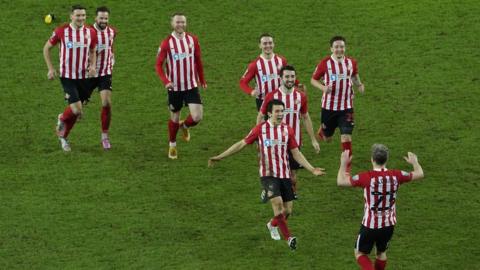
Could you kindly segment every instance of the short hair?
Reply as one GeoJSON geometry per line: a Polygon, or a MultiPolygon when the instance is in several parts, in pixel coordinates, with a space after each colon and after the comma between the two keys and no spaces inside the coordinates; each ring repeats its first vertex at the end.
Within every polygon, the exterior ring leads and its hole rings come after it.
{"type": "Polygon", "coordinates": [[[260,35],[259,39],[259,43],[261,43],[261,39],[265,37],[271,37],[273,40],[273,36],[271,34],[267,33],[264,33],[260,35]]]}
{"type": "Polygon", "coordinates": [[[185,16],[186,18],[186,15],[184,13],[180,12],[176,12],[171,15],[171,19],[172,19],[176,16],[185,16]]]}
{"type": "Polygon", "coordinates": [[[96,11],[96,15],[98,15],[99,12],[108,12],[106,13],[110,14],[110,9],[108,7],[104,6],[99,6],[101,7],[97,7],[96,11]]]}
{"type": "Polygon", "coordinates": [[[76,10],[85,10],[87,9],[83,6],[79,4],[74,4],[76,5],[72,5],[71,8],[71,13],[72,13],[76,10]]]}
{"type": "Polygon", "coordinates": [[[268,120],[268,113],[272,113],[273,107],[275,105],[280,105],[284,107],[285,109],[285,105],[281,100],[275,99],[273,99],[269,101],[267,105],[267,115],[264,116],[264,119],[267,120],[268,120]]]}
{"type": "Polygon", "coordinates": [[[342,36],[335,36],[331,38],[330,43],[331,47],[332,47],[334,42],[337,41],[344,41],[344,43],[346,43],[346,39],[342,36]]]}
{"type": "Polygon", "coordinates": [[[372,159],[375,163],[379,165],[383,165],[387,162],[389,154],[389,150],[388,150],[387,146],[386,146],[382,144],[373,144],[371,150],[372,159]]]}
{"type": "Polygon", "coordinates": [[[285,70],[289,71],[293,71],[296,72],[294,67],[291,65],[284,65],[286,66],[282,66],[279,72],[280,77],[283,77],[283,74],[285,70]]]}

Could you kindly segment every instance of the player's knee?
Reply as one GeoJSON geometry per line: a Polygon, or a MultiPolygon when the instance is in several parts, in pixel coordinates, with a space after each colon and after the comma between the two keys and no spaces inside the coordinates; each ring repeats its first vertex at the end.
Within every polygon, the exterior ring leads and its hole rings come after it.
{"type": "Polygon", "coordinates": [[[386,252],[377,252],[376,257],[377,259],[385,261],[386,259],[387,261],[387,257],[386,252]]]}
{"type": "Polygon", "coordinates": [[[344,135],[343,133],[341,136],[341,141],[344,142],[348,142],[352,141],[352,139],[351,134],[352,130],[343,130],[344,135]]]}
{"type": "Polygon", "coordinates": [[[199,122],[203,119],[203,115],[201,114],[194,114],[193,116],[192,114],[192,119],[193,121],[198,123],[199,122]]]}
{"type": "Polygon", "coordinates": [[[326,137],[325,140],[327,143],[331,143],[333,141],[333,137],[326,137]]]}
{"type": "Polygon", "coordinates": [[[102,102],[102,107],[111,107],[111,100],[109,99],[103,99],[102,102]]]}
{"type": "Polygon", "coordinates": [[[71,107],[73,114],[74,114],[78,116],[83,114],[83,109],[81,105],[80,103],[80,105],[76,105],[72,106],[71,107]]]}

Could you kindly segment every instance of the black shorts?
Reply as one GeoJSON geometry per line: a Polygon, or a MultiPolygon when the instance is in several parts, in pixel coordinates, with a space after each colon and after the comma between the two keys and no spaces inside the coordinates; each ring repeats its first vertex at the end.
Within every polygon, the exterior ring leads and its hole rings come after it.
{"type": "Polygon", "coordinates": [[[256,98],[256,105],[257,111],[260,111],[261,107],[263,103],[263,99],[256,98]]]}
{"type": "Polygon", "coordinates": [[[354,126],[354,114],[353,109],[349,109],[341,111],[334,111],[330,110],[322,109],[321,116],[321,127],[325,136],[328,137],[334,136],[333,135],[337,126],[340,130],[340,134],[352,134],[354,126]]]}
{"type": "Polygon", "coordinates": [[[270,176],[266,177],[261,177],[261,182],[263,187],[267,193],[268,200],[269,199],[280,196],[282,197],[283,202],[294,201],[294,193],[292,187],[292,183],[291,179],[282,179],[270,176]]]}
{"type": "Polygon", "coordinates": [[[390,226],[378,229],[371,229],[361,225],[360,229],[355,246],[355,249],[365,254],[369,254],[375,244],[377,253],[384,252],[387,250],[389,242],[393,235],[394,230],[394,226],[390,226]]]}
{"type": "Polygon", "coordinates": [[[170,111],[175,112],[176,112],[180,111],[183,106],[183,105],[188,106],[188,104],[202,104],[198,88],[194,88],[186,91],[168,91],[168,104],[170,111]]]}
{"type": "Polygon", "coordinates": [[[76,79],[60,78],[61,83],[65,94],[65,100],[68,100],[68,103],[71,104],[79,101],[83,102],[89,100],[91,93],[91,86],[90,88],[91,83],[90,79],[76,79]]]}
{"type": "Polygon", "coordinates": [[[104,90],[108,90],[112,91],[112,75],[106,75],[104,76],[100,76],[95,78],[91,78],[90,81],[90,91],[92,92],[97,88],[99,92],[100,91],[104,90]]]}
{"type": "MultiPolygon", "coordinates": [[[[298,163],[293,157],[293,155],[292,155],[290,150],[288,150],[289,160],[290,169],[293,170],[303,169],[303,166],[298,163]]],[[[300,148],[299,149],[300,151],[300,148]]]]}

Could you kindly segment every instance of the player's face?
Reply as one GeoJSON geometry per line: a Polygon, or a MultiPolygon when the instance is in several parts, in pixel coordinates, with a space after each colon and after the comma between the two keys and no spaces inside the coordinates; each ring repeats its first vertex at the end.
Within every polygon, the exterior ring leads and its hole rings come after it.
{"type": "Polygon", "coordinates": [[[187,24],[186,22],[186,18],[185,16],[177,15],[173,17],[171,21],[171,25],[174,31],[180,34],[185,32],[187,24]]]}
{"type": "Polygon", "coordinates": [[[78,27],[80,27],[84,25],[86,18],[86,10],[80,9],[75,9],[71,14],[71,21],[78,27]]]}
{"type": "Polygon", "coordinates": [[[341,58],[345,55],[345,42],[341,40],[337,40],[339,41],[334,41],[331,48],[331,51],[335,57],[340,59],[341,58]]]}
{"type": "Polygon", "coordinates": [[[107,27],[109,19],[109,13],[107,12],[98,12],[96,17],[95,19],[97,26],[103,30],[104,29],[107,27]]]}
{"type": "Polygon", "coordinates": [[[283,84],[287,89],[291,89],[295,84],[296,76],[295,71],[288,70],[284,70],[283,72],[282,79],[283,84]]]}
{"type": "Polygon", "coordinates": [[[273,105],[271,114],[270,112],[269,115],[270,115],[270,119],[274,125],[276,125],[280,124],[283,120],[284,107],[281,105],[273,105]]]}
{"type": "Polygon", "coordinates": [[[263,53],[266,54],[270,54],[273,52],[274,46],[273,38],[271,37],[262,37],[260,41],[260,42],[259,46],[263,53]]]}

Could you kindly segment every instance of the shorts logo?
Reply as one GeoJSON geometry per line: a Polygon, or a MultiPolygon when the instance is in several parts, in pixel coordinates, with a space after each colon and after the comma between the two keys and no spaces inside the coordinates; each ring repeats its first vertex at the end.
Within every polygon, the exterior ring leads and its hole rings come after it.
{"type": "Polygon", "coordinates": [[[171,111],[175,110],[175,108],[173,104],[169,104],[169,108],[171,111]]]}

